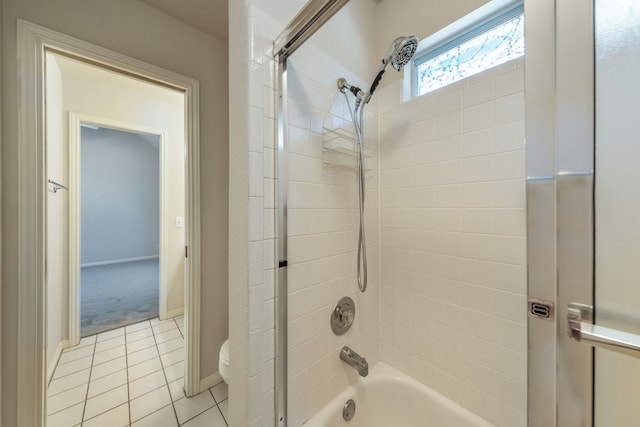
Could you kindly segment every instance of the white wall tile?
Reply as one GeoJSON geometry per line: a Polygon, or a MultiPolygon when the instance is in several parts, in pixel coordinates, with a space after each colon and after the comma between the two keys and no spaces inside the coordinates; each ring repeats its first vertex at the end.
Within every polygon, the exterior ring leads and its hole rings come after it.
{"type": "Polygon", "coordinates": [[[464,127],[463,125],[464,132],[471,132],[492,127],[494,123],[494,105],[493,101],[492,101],[468,107],[464,109],[464,127]]]}
{"type": "Polygon", "coordinates": [[[444,138],[462,133],[463,125],[462,111],[453,111],[453,112],[440,116],[436,117],[436,138],[444,138]]]}
{"type": "Polygon", "coordinates": [[[518,93],[495,100],[495,123],[498,125],[516,122],[524,120],[524,92],[518,92],[518,93]]]}
{"type": "Polygon", "coordinates": [[[490,79],[485,81],[480,82],[468,86],[463,89],[463,94],[464,106],[467,107],[493,100],[494,96],[494,80],[490,79]]]}
{"type": "MultiPolygon", "coordinates": [[[[411,127],[414,141],[414,143],[420,143],[427,142],[431,141],[435,139],[436,131],[436,120],[433,118],[427,118],[429,119],[422,120],[416,123],[411,127]]],[[[392,132],[396,133],[395,132],[395,127],[392,132]]]]}
{"type": "Polygon", "coordinates": [[[514,70],[500,75],[495,78],[495,97],[498,98],[511,94],[519,92],[522,92],[522,83],[524,80],[524,67],[519,67],[514,70]]]}
{"type": "Polygon", "coordinates": [[[497,425],[525,426],[526,401],[526,263],[525,178],[522,66],[513,64],[409,102],[412,109],[412,123],[400,122],[404,107],[387,99],[381,116],[380,167],[381,276],[380,351],[383,359],[497,425]],[[400,147],[387,140],[401,125],[413,131],[413,145],[400,147]],[[412,204],[406,204],[405,191],[412,190],[412,204]],[[406,164],[410,161],[415,166],[409,174],[406,164]]]}
{"type": "MultiPolygon", "coordinates": [[[[494,141],[494,132],[498,132],[493,128],[487,128],[485,129],[469,132],[463,134],[462,149],[462,153],[463,157],[470,157],[493,154],[494,145],[497,145],[497,141],[494,141]]],[[[509,140],[509,135],[504,138],[509,140]]]]}
{"type": "Polygon", "coordinates": [[[524,137],[524,122],[516,122],[505,125],[495,127],[495,151],[498,152],[524,149],[525,138],[524,137]]]}
{"type": "Polygon", "coordinates": [[[461,110],[463,103],[463,93],[461,88],[457,85],[451,85],[453,86],[446,87],[434,92],[436,115],[441,116],[453,112],[461,110]]]}

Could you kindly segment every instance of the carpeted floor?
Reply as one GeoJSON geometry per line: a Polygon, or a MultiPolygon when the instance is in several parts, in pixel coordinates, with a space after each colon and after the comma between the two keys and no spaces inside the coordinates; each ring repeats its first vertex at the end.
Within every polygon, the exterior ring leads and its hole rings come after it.
{"type": "Polygon", "coordinates": [[[158,316],[159,300],[159,264],[157,259],[81,268],[81,333],[83,337],[156,317],[158,316]]]}

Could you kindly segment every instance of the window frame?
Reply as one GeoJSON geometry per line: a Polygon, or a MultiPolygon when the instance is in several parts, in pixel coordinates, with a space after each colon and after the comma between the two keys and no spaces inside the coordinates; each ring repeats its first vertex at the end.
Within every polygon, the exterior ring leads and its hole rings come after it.
{"type": "MultiPolygon", "coordinates": [[[[454,22],[438,32],[420,41],[420,46],[408,69],[409,73],[405,78],[405,100],[427,95],[433,91],[419,94],[418,89],[418,76],[417,67],[452,48],[470,40],[524,13],[524,5],[523,0],[494,0],[477,9],[459,20],[454,22]]],[[[449,86],[445,84],[442,88],[449,86]]]]}

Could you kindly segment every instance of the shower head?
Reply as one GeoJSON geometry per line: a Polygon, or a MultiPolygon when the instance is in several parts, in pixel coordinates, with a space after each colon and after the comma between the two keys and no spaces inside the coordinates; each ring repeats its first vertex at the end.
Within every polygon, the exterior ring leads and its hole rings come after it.
{"type": "Polygon", "coordinates": [[[394,69],[398,71],[408,63],[415,53],[418,45],[418,39],[414,36],[409,36],[407,37],[400,37],[396,38],[389,48],[386,56],[382,61],[385,67],[391,64],[394,69]]]}
{"type": "Polygon", "coordinates": [[[390,46],[385,56],[382,60],[382,64],[366,96],[365,102],[368,102],[373,94],[388,66],[391,65],[395,70],[399,71],[409,62],[416,52],[418,44],[418,39],[414,36],[400,37],[396,38],[390,46]]]}

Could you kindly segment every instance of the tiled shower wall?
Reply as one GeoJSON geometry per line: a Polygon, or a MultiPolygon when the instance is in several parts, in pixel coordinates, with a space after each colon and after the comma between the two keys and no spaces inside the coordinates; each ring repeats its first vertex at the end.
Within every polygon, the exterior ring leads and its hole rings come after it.
{"type": "Polygon", "coordinates": [[[230,424],[257,427],[275,425],[274,405],[275,245],[275,214],[276,210],[274,157],[275,153],[274,71],[273,62],[269,56],[272,41],[282,27],[257,8],[244,2],[231,2],[229,6],[230,31],[230,45],[236,47],[230,50],[230,126],[230,244],[229,288],[230,302],[230,341],[231,379],[229,389],[229,406],[230,424]]]}
{"type": "Polygon", "coordinates": [[[401,104],[402,81],[382,88],[379,99],[380,125],[381,322],[381,357],[386,361],[498,426],[511,427],[526,426],[526,267],[524,112],[524,59],[518,59],[453,85],[401,104]]]}
{"type": "MultiPolygon", "coordinates": [[[[357,372],[339,360],[339,350],[347,344],[374,364],[379,358],[378,214],[377,155],[377,119],[375,103],[370,103],[365,111],[367,190],[365,210],[366,214],[369,282],[367,293],[358,292],[356,273],[358,226],[358,192],[354,161],[354,170],[344,170],[327,163],[331,160],[323,149],[323,141],[336,135],[327,133],[327,129],[341,129],[342,136],[354,132],[352,121],[344,96],[337,89],[337,78],[344,77],[355,85],[363,83],[333,59],[314,48],[311,41],[300,48],[289,60],[288,76],[289,144],[288,171],[288,256],[289,381],[289,426],[299,426],[358,378],[357,372]],[[337,336],[331,331],[329,318],[338,299],[349,295],[356,303],[357,310],[354,325],[345,335],[337,336]]],[[[347,138],[331,141],[343,147],[356,142],[347,138]]],[[[353,103],[353,96],[348,93],[349,102],[353,103]]]]}
{"type": "MultiPolygon", "coordinates": [[[[366,121],[367,185],[366,214],[369,260],[369,289],[366,294],[359,293],[355,274],[358,215],[357,181],[355,173],[340,170],[324,165],[323,146],[323,126],[350,128],[350,116],[336,85],[338,77],[345,77],[356,84],[364,84],[335,61],[307,43],[290,58],[288,71],[289,135],[288,266],[289,345],[288,358],[289,378],[288,382],[289,426],[299,426],[357,378],[357,373],[339,360],[339,350],[344,345],[350,346],[374,363],[379,359],[378,212],[377,167],[378,163],[376,102],[372,102],[366,110],[366,121]],[[347,294],[356,301],[358,311],[353,328],[342,337],[334,336],[330,329],[329,317],[337,301],[347,294]]],[[[248,76],[232,75],[231,79],[247,79],[247,109],[232,115],[232,121],[242,113],[248,123],[232,126],[231,132],[238,132],[237,141],[248,140],[248,295],[233,291],[232,298],[247,298],[248,331],[238,330],[235,336],[248,338],[246,351],[248,367],[245,382],[246,394],[237,394],[239,402],[246,402],[245,416],[249,425],[274,426],[274,306],[277,302],[275,266],[277,212],[275,118],[276,71],[271,53],[272,41],[283,27],[256,6],[248,6],[248,76]]],[[[233,407],[235,385],[231,384],[230,397],[233,415],[242,411],[240,405],[233,407]]]]}
{"type": "MultiPolygon", "coordinates": [[[[519,60],[408,103],[401,103],[400,82],[379,89],[367,126],[369,161],[367,204],[370,288],[365,296],[356,291],[355,266],[357,193],[355,175],[330,169],[322,164],[322,127],[326,117],[339,121],[349,116],[336,102],[335,80],[340,76],[364,84],[330,59],[306,46],[292,57],[290,72],[291,145],[290,192],[290,362],[289,425],[299,425],[358,376],[338,360],[337,350],[345,342],[374,363],[380,357],[499,426],[526,426],[525,213],[523,110],[523,60],[519,60]],[[355,296],[359,312],[353,330],[340,340],[329,332],[328,315],[341,295],[355,296]]],[[[238,73],[230,75],[238,102],[231,106],[232,144],[245,143],[248,154],[230,150],[248,179],[230,190],[246,192],[248,247],[229,271],[249,267],[245,285],[230,274],[232,356],[235,372],[246,375],[230,386],[232,422],[255,426],[274,426],[273,398],[275,271],[275,220],[276,216],[274,116],[274,66],[269,54],[271,42],[283,27],[254,6],[249,6],[247,21],[240,22],[242,6],[233,6],[236,28],[246,28],[246,50],[234,55],[238,73]]]]}

